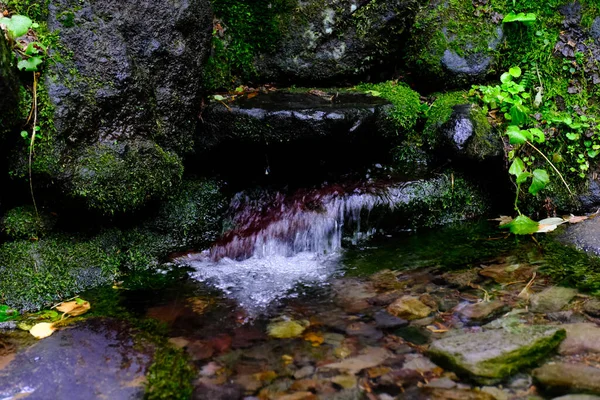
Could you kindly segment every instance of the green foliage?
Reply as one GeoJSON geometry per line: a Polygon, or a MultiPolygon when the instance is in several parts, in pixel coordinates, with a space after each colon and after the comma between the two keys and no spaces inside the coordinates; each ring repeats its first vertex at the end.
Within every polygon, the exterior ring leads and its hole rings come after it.
{"type": "Polygon", "coordinates": [[[180,180],[183,172],[181,161],[177,155],[165,151],[157,145],[150,142],[138,141],[133,143],[116,145],[102,144],[86,148],[84,155],[76,162],[73,180],[72,194],[85,199],[89,207],[107,214],[137,210],[151,198],[164,198],[180,180]]]}
{"type": "Polygon", "coordinates": [[[119,264],[116,247],[104,247],[101,238],[86,240],[78,240],[64,236],[56,236],[34,242],[23,240],[4,243],[0,248],[0,302],[20,310],[36,310],[59,300],[70,297],[86,289],[112,282],[117,273],[119,264]]]}
{"type": "Polygon", "coordinates": [[[10,307],[6,305],[1,305],[0,303],[0,322],[3,322],[11,320],[17,318],[19,315],[17,311],[10,307]]]}
{"type": "Polygon", "coordinates": [[[501,225],[500,228],[506,228],[510,229],[510,232],[516,235],[521,235],[532,234],[537,232],[539,228],[538,222],[532,220],[528,217],[523,215],[518,215],[514,220],[507,224],[501,225]]]}
{"type": "Polygon", "coordinates": [[[515,13],[511,11],[511,12],[507,14],[504,18],[502,22],[505,23],[520,22],[524,24],[525,25],[532,25],[534,21],[536,21],[537,18],[535,13],[523,13],[523,12],[516,14],[515,13]]]}
{"type": "Polygon", "coordinates": [[[148,371],[145,399],[152,400],[156,400],[179,399],[183,400],[190,399],[192,394],[193,388],[192,381],[195,377],[195,370],[192,365],[187,354],[183,350],[170,347],[165,345],[158,348],[154,355],[154,360],[148,371]]]}
{"type": "Polygon", "coordinates": [[[426,119],[423,134],[425,140],[431,143],[436,141],[439,128],[449,121],[455,106],[468,103],[467,93],[464,91],[455,91],[436,95],[435,101],[431,105],[425,112],[426,119]]]}
{"type": "Polygon", "coordinates": [[[591,256],[575,248],[553,241],[547,243],[543,243],[545,264],[543,266],[541,271],[550,275],[559,284],[578,288],[582,290],[590,291],[597,295],[600,295],[600,257],[591,256]]]}
{"type": "Polygon", "coordinates": [[[256,70],[254,66],[254,60],[258,53],[267,53],[274,51],[285,27],[285,20],[295,5],[293,0],[276,0],[268,2],[257,2],[253,0],[211,0],[215,15],[219,19],[214,25],[212,44],[212,52],[203,72],[204,88],[209,91],[214,91],[220,89],[231,89],[246,81],[256,78],[256,70]]]}
{"type": "Polygon", "coordinates": [[[40,66],[43,62],[46,55],[47,49],[42,43],[35,41],[31,42],[16,40],[27,34],[31,28],[39,28],[39,24],[35,23],[29,18],[23,15],[14,15],[10,18],[4,17],[0,19],[0,24],[6,27],[7,35],[16,55],[19,60],[17,65],[18,69],[28,72],[34,72],[38,71],[40,66]]]}
{"type": "Polygon", "coordinates": [[[394,109],[391,111],[390,116],[393,121],[398,132],[403,133],[412,131],[416,124],[421,112],[421,104],[419,94],[404,83],[392,81],[375,84],[367,83],[356,86],[358,90],[376,96],[384,98],[389,101],[394,105],[394,109]]]}
{"type": "Polygon", "coordinates": [[[33,206],[21,206],[9,210],[3,217],[0,224],[3,233],[13,239],[36,239],[51,230],[55,222],[55,217],[42,213],[38,219],[33,206]]]}

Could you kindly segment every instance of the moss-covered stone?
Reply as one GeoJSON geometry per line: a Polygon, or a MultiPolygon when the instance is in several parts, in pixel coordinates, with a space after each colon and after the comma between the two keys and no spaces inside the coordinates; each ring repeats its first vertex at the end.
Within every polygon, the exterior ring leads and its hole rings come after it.
{"type": "Polygon", "coordinates": [[[132,211],[138,209],[148,200],[152,198],[164,198],[180,180],[183,172],[183,167],[178,156],[163,149],[151,141],[138,140],[131,142],[123,142],[115,144],[99,144],[85,148],[83,155],[74,164],[70,191],[71,195],[85,200],[89,208],[108,214],[132,211]]]}
{"type": "Polygon", "coordinates": [[[52,229],[57,219],[50,214],[42,212],[37,216],[33,206],[20,206],[7,211],[0,222],[0,227],[2,232],[12,239],[34,239],[44,235],[52,229]]]}
{"type": "Polygon", "coordinates": [[[215,181],[207,180],[185,180],[168,199],[162,202],[157,216],[148,223],[147,227],[163,235],[168,236],[172,244],[170,251],[182,250],[188,248],[202,248],[207,246],[216,239],[221,232],[221,224],[222,214],[226,205],[225,196],[221,193],[219,185],[215,181]]]}
{"type": "Polygon", "coordinates": [[[475,333],[469,333],[441,339],[434,342],[429,349],[429,355],[437,362],[459,373],[468,374],[474,379],[482,383],[489,383],[503,379],[517,372],[522,368],[532,365],[555,349],[566,336],[565,331],[557,328],[545,326],[521,326],[510,331],[501,329],[475,333]]]}
{"type": "Polygon", "coordinates": [[[441,0],[430,1],[417,15],[411,31],[412,41],[409,46],[405,58],[414,75],[428,85],[433,84],[444,87],[467,87],[473,83],[483,80],[492,72],[496,63],[497,49],[503,38],[501,20],[488,10],[477,10],[474,4],[459,0],[439,1],[441,0]]]}
{"type": "Polygon", "coordinates": [[[64,236],[54,236],[34,242],[23,240],[5,243],[0,248],[0,297],[3,303],[20,310],[36,310],[62,299],[67,298],[88,288],[111,283],[118,272],[119,262],[116,247],[105,246],[102,236],[87,241],[64,236]]]}
{"type": "Polygon", "coordinates": [[[16,72],[16,66],[15,57],[6,40],[4,34],[0,31],[0,93],[3,93],[0,97],[0,140],[12,128],[18,124],[18,120],[16,117],[18,113],[18,107],[20,100],[20,84],[16,72]]]}

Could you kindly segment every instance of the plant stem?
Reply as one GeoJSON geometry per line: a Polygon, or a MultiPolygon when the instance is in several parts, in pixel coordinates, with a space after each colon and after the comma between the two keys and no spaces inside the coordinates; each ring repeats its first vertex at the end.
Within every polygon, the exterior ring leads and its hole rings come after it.
{"type": "Polygon", "coordinates": [[[572,192],[569,186],[562,175],[553,163],[547,158],[545,154],[532,144],[531,142],[527,141],[526,143],[528,144],[542,156],[552,167],[558,175],[570,194],[574,199],[576,197],[575,196],[572,192]]]}
{"type": "Polygon", "coordinates": [[[37,75],[35,71],[33,74],[33,125],[31,138],[29,152],[28,168],[30,192],[35,212],[39,223],[41,221],[38,210],[35,198],[33,189],[32,176],[32,166],[33,150],[35,141],[37,122],[37,75]]]}

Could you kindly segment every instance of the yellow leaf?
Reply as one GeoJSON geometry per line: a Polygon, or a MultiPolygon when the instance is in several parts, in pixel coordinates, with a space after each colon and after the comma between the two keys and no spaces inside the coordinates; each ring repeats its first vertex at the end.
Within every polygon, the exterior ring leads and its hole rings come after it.
{"type": "Polygon", "coordinates": [[[308,333],[304,335],[304,340],[311,342],[312,346],[317,347],[321,345],[324,341],[324,338],[320,334],[312,332],[308,333]]]}
{"type": "Polygon", "coordinates": [[[75,301],[70,301],[62,303],[56,307],[57,310],[71,316],[78,316],[83,314],[90,310],[91,307],[89,302],[80,300],[81,301],[73,300],[75,301]]]}
{"type": "Polygon", "coordinates": [[[29,330],[30,334],[34,336],[35,338],[40,339],[50,336],[56,329],[53,325],[52,323],[44,322],[35,325],[29,330]]]}
{"type": "Polygon", "coordinates": [[[308,322],[304,321],[282,320],[283,321],[274,322],[270,324],[267,328],[269,336],[282,339],[287,338],[293,338],[297,337],[301,335],[308,325],[308,322]]]}

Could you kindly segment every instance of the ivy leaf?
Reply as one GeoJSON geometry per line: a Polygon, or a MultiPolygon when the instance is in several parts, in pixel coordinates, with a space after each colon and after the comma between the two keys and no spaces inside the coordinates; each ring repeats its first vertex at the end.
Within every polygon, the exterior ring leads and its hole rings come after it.
{"type": "Polygon", "coordinates": [[[529,193],[535,195],[541,190],[545,188],[549,182],[549,177],[547,171],[542,169],[535,169],[532,174],[533,179],[531,184],[529,188],[529,193]]]}
{"type": "Polygon", "coordinates": [[[506,72],[502,74],[500,78],[501,83],[506,83],[511,81],[512,79],[512,77],[510,73],[508,72],[506,72]]]}
{"type": "Polygon", "coordinates": [[[510,75],[516,78],[520,77],[522,72],[520,68],[521,67],[515,66],[513,67],[511,67],[508,72],[509,72],[510,75]]]}
{"type": "Polygon", "coordinates": [[[17,38],[26,34],[33,23],[32,20],[25,16],[19,15],[13,15],[12,18],[0,18],[0,24],[5,25],[7,30],[9,34],[13,39],[17,38]]]}
{"type": "Polygon", "coordinates": [[[518,157],[516,157],[511,165],[509,169],[509,174],[513,175],[518,176],[524,172],[525,168],[523,161],[518,157]]]}
{"type": "Polygon", "coordinates": [[[541,143],[545,142],[545,135],[543,131],[537,128],[530,128],[529,131],[531,133],[532,137],[537,143],[541,143]]]}
{"type": "Polygon", "coordinates": [[[525,143],[528,139],[528,133],[530,133],[526,131],[522,131],[517,127],[519,126],[512,125],[507,128],[506,134],[508,135],[510,144],[518,145],[521,144],[525,143]]]}
{"type": "Polygon", "coordinates": [[[19,70],[24,70],[28,72],[33,72],[38,71],[38,65],[40,65],[43,61],[42,57],[40,56],[34,56],[27,59],[22,60],[18,62],[17,66],[19,70]]]}
{"type": "Polygon", "coordinates": [[[523,106],[519,104],[514,104],[510,109],[511,120],[513,124],[519,125],[523,125],[526,121],[527,117],[526,108],[523,106]]]}
{"type": "Polygon", "coordinates": [[[508,224],[501,225],[500,228],[509,228],[511,233],[518,235],[532,234],[538,231],[539,227],[538,223],[523,215],[520,215],[508,224]]]}
{"type": "Polygon", "coordinates": [[[566,135],[569,140],[577,140],[579,138],[579,134],[573,133],[567,133],[566,135]]]}
{"type": "Polygon", "coordinates": [[[521,184],[527,181],[527,179],[532,175],[528,172],[524,172],[518,175],[516,180],[517,184],[521,184]]]}
{"type": "Polygon", "coordinates": [[[526,13],[528,14],[522,13],[516,14],[513,12],[511,12],[505,16],[502,22],[504,23],[517,22],[521,22],[525,25],[531,25],[536,19],[536,15],[533,13],[526,13]]]}

